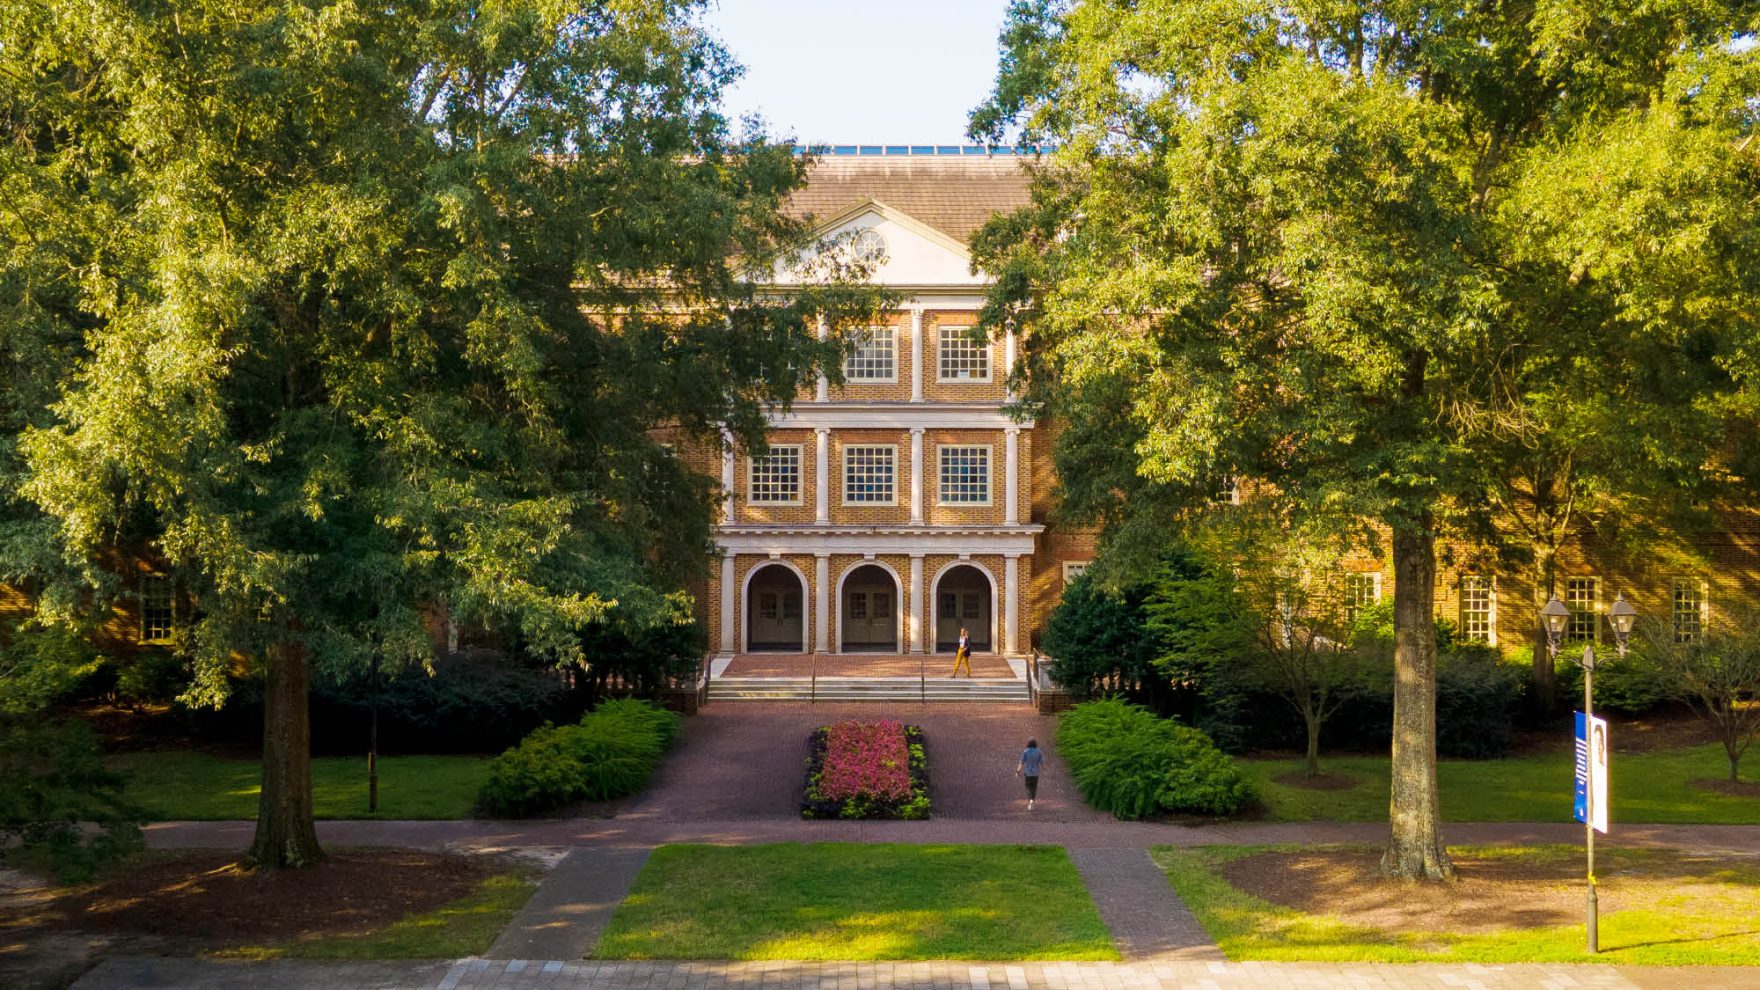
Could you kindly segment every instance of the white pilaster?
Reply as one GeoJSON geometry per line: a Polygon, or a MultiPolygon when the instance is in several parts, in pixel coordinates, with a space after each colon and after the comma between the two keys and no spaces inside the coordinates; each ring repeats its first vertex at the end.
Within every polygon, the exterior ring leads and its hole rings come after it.
{"type": "Polygon", "coordinates": [[[1005,525],[1019,525],[1018,491],[1019,475],[1019,440],[1020,428],[1010,427],[1005,430],[1005,525]]]}
{"type": "Polygon", "coordinates": [[[1005,599],[1004,654],[1011,656],[1018,654],[1019,596],[1019,556],[1009,554],[1005,559],[1004,583],[1005,599]]]}
{"type": "Polygon", "coordinates": [[[829,525],[829,494],[831,486],[831,479],[829,473],[829,428],[816,428],[815,479],[816,486],[815,521],[818,525],[829,525]]]}
{"type": "Polygon", "coordinates": [[[815,554],[814,593],[814,633],[815,653],[830,653],[830,605],[829,554],[815,554]]]}
{"type": "Polygon", "coordinates": [[[921,525],[925,520],[924,499],[924,428],[919,427],[911,429],[911,473],[910,519],[913,525],[921,525]]]}
{"type": "Polygon", "coordinates": [[[724,444],[721,478],[723,505],[723,525],[733,525],[735,521],[735,505],[734,501],[735,457],[732,435],[724,430],[722,439],[724,444]]]}
{"type": "MultiPolygon", "coordinates": [[[[828,390],[828,378],[822,373],[817,380],[816,387],[815,402],[824,403],[829,401],[828,390]]],[[[828,322],[824,316],[820,316],[817,321],[817,337],[822,341],[828,337],[828,322]]]]}
{"type": "Polygon", "coordinates": [[[723,554],[721,565],[720,592],[720,628],[719,647],[721,653],[730,654],[737,652],[739,647],[735,631],[735,558],[731,551],[723,554]]]}
{"type": "Polygon", "coordinates": [[[924,402],[923,382],[924,378],[923,362],[925,350],[923,340],[925,323],[924,310],[920,307],[911,309],[912,323],[911,331],[913,352],[912,369],[912,385],[911,402],[924,402]]]}
{"type": "Polygon", "coordinates": [[[1008,382],[1007,397],[1010,402],[1015,398],[1012,388],[1012,375],[1017,357],[1017,336],[1012,326],[1007,330],[1004,342],[1004,381],[1008,382]]]}
{"type": "Polygon", "coordinates": [[[926,626],[926,597],[923,574],[924,554],[911,554],[910,559],[910,580],[911,584],[909,592],[910,612],[910,625],[907,652],[920,654],[926,652],[924,637],[926,626]]]}

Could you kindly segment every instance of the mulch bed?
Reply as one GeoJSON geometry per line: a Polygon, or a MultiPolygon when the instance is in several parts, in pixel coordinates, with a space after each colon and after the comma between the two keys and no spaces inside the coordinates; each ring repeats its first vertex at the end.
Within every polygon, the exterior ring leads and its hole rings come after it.
{"type": "Polygon", "coordinates": [[[61,927],[83,931],[191,940],[213,948],[234,944],[368,932],[466,896],[494,870],[487,861],[456,855],[404,850],[334,851],[318,866],[258,875],[239,868],[236,854],[202,852],[151,858],[58,897],[52,906],[61,927]]]}
{"type": "Polygon", "coordinates": [[[1332,792],[1354,789],[1360,782],[1357,778],[1343,774],[1333,774],[1322,771],[1314,777],[1307,777],[1300,769],[1280,774],[1271,779],[1278,784],[1291,787],[1315,791],[1332,792]]]}
{"type": "Polygon", "coordinates": [[[1732,781],[1725,779],[1695,779],[1689,782],[1694,789],[1733,797],[1760,799],[1760,782],[1744,780],[1732,781]]]}

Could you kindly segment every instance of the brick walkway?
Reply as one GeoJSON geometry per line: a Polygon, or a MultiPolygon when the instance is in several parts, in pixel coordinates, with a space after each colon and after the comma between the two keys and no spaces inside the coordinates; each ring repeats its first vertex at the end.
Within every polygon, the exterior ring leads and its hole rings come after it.
{"type": "Polygon", "coordinates": [[[1143,848],[1103,849],[1069,849],[1070,858],[1074,862],[1121,955],[1129,962],[1198,961],[1222,961],[1225,957],[1168,882],[1164,874],[1143,848]]]}
{"type": "Polygon", "coordinates": [[[905,987],[946,990],[1149,990],[1186,987],[1195,990],[1457,990],[1670,990],[1688,985],[1696,990],[1751,990],[1758,984],[1755,972],[1736,968],[1616,968],[1590,965],[1342,964],[1178,962],[1137,963],[830,963],[616,962],[463,960],[453,963],[328,963],[284,960],[257,962],[118,957],[106,961],[75,984],[76,990],[127,990],[141,988],[291,990],[309,988],[431,988],[437,990],[516,990],[569,987],[609,990],[889,990],[905,987]]]}

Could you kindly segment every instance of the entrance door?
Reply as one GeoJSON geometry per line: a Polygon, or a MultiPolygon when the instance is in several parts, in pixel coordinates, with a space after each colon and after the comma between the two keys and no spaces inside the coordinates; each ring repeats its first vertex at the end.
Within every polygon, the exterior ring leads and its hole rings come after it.
{"type": "Polygon", "coordinates": [[[748,602],[748,625],[747,648],[754,651],[775,651],[798,652],[803,650],[804,596],[800,579],[791,571],[781,565],[767,565],[752,577],[748,602]]]}
{"type": "Polygon", "coordinates": [[[842,647],[845,651],[894,651],[898,650],[897,635],[898,602],[896,586],[890,574],[881,568],[864,564],[845,580],[841,617],[842,647]]]}
{"type": "Polygon", "coordinates": [[[937,652],[952,652],[957,649],[959,629],[967,628],[974,652],[991,651],[991,589],[988,577],[974,567],[963,565],[946,572],[939,583],[936,598],[935,636],[937,652]]]}

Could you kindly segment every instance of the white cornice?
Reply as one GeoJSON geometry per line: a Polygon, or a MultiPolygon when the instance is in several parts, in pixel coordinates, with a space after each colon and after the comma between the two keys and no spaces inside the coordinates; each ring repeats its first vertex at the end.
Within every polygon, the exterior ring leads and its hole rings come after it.
{"type": "Polygon", "coordinates": [[[930,402],[916,403],[900,402],[877,402],[797,403],[787,412],[772,412],[769,417],[771,428],[780,429],[847,428],[876,429],[988,429],[1031,428],[1036,424],[1033,420],[1018,421],[1008,415],[1002,403],[953,404],[930,402]]]}
{"type": "Polygon", "coordinates": [[[892,527],[810,526],[720,526],[716,533],[716,544],[728,553],[776,555],[797,554],[979,554],[1032,555],[1035,536],[1045,530],[1043,525],[1033,524],[1009,527],[986,526],[952,527],[909,526],[892,527]]]}

